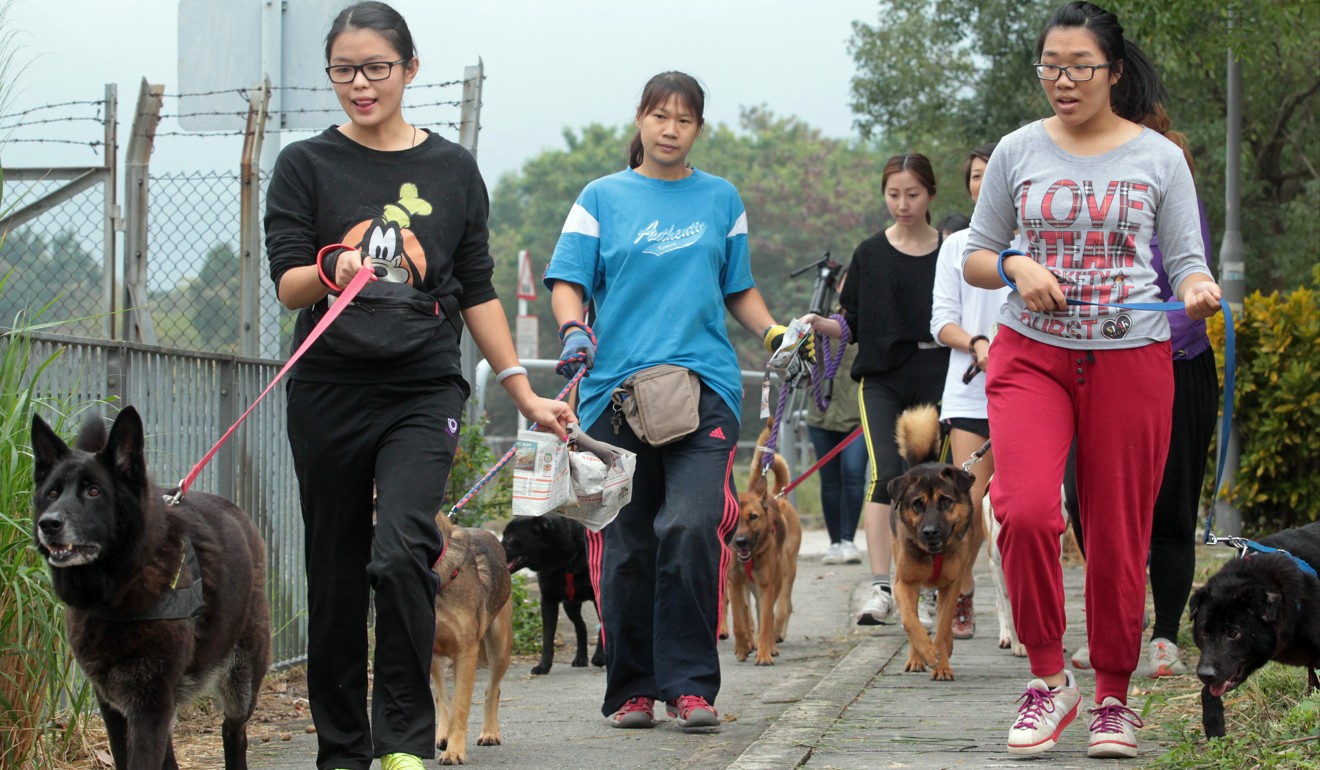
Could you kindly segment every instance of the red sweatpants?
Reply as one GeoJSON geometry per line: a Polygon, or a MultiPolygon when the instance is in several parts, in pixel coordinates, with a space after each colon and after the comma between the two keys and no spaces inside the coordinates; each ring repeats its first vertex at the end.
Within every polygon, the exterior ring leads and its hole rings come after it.
{"type": "Polygon", "coordinates": [[[1096,703],[1111,695],[1126,704],[1129,681],[1140,657],[1145,587],[1145,570],[1154,504],[1162,477],[1171,426],[1173,387],[1170,347],[1167,342],[1120,350],[1076,350],[1037,342],[1003,326],[992,344],[986,389],[996,468],[991,493],[995,516],[1002,526],[998,541],[1017,634],[1026,647],[1033,675],[1053,675],[1064,668],[1062,640],[1066,625],[1059,540],[1066,526],[1060,512],[1060,490],[1070,443],[1077,436],[1077,480],[1087,558],[1085,597],[1090,657],[1096,673],[1096,703]]]}

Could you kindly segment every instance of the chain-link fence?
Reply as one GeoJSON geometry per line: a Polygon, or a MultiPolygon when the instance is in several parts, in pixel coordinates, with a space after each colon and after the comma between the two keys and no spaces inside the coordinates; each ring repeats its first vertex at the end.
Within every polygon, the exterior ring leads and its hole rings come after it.
{"type": "MultiPolygon", "coordinates": [[[[106,312],[104,300],[104,275],[107,268],[104,229],[104,191],[98,186],[78,193],[58,206],[4,234],[0,249],[0,273],[5,282],[0,291],[0,326],[12,326],[22,316],[40,323],[56,323],[51,331],[78,336],[101,336],[102,320],[106,312]]],[[[31,182],[9,182],[5,188],[6,208],[13,203],[41,199],[61,186],[58,180],[40,180],[31,182]]]]}

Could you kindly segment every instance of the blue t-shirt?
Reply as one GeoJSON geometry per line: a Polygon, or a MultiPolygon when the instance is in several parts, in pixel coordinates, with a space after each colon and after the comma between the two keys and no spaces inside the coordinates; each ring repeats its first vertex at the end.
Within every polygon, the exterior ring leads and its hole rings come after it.
{"type": "Polygon", "coordinates": [[[676,181],[653,180],[630,169],[588,183],[571,209],[543,280],[550,289],[558,279],[583,286],[585,300],[594,301],[596,314],[592,326],[599,344],[594,366],[580,384],[578,414],[585,426],[593,425],[608,406],[610,393],[634,372],[661,364],[676,364],[696,372],[704,383],[719,393],[737,416],[742,393],[739,364],[726,330],[724,300],[729,295],[754,288],[747,239],[747,215],[737,191],[727,180],[695,170],[687,178],[676,181]]]}

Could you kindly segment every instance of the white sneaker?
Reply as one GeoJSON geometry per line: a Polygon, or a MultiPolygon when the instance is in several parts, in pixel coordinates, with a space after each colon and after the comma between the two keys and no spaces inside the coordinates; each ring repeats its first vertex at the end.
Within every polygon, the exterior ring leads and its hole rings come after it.
{"type": "Polygon", "coordinates": [[[1090,736],[1087,756],[1095,758],[1128,758],[1137,756],[1136,728],[1144,727],[1144,721],[1132,710],[1112,696],[1107,698],[1098,706],[1087,711],[1094,716],[1089,726],[1090,736]]]}
{"type": "Polygon", "coordinates": [[[883,590],[879,585],[872,584],[868,598],[861,610],[857,621],[857,625],[875,625],[891,623],[895,604],[891,593],[883,590]]]}
{"type": "Polygon", "coordinates": [[[835,565],[844,563],[844,556],[841,544],[836,542],[831,544],[822,559],[822,563],[828,565],[835,565]]]}
{"type": "Polygon", "coordinates": [[[843,563],[848,564],[862,564],[862,558],[861,553],[852,540],[841,542],[841,547],[843,558],[843,563]]]}
{"type": "Polygon", "coordinates": [[[920,593],[917,609],[918,619],[923,628],[928,631],[933,628],[937,611],[937,595],[935,590],[925,590],[920,593]]]}
{"type": "Polygon", "coordinates": [[[1148,644],[1149,676],[1153,678],[1179,675],[1187,673],[1187,667],[1180,661],[1176,644],[1164,638],[1155,638],[1148,644]]]}
{"type": "Polygon", "coordinates": [[[1083,643],[1072,655],[1070,660],[1075,669],[1090,670],[1092,667],[1089,654],[1089,643],[1083,643]]]}
{"type": "Polygon", "coordinates": [[[1035,754],[1044,752],[1056,745],[1062,730],[1077,717],[1081,696],[1072,672],[1064,670],[1067,678],[1064,685],[1058,688],[1049,688],[1042,679],[1033,679],[1028,683],[1026,691],[1020,699],[1022,703],[1018,710],[1018,718],[1010,730],[1007,743],[1007,752],[1015,754],[1035,754]]]}

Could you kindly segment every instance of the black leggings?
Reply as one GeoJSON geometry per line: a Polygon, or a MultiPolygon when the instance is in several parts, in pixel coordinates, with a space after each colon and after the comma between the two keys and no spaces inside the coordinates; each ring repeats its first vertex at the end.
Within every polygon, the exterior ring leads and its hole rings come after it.
{"type": "Polygon", "coordinates": [[[870,455],[872,472],[867,499],[871,502],[889,505],[890,497],[887,488],[890,480],[904,473],[903,460],[899,457],[894,433],[897,419],[905,409],[922,404],[937,406],[942,396],[948,365],[948,348],[921,349],[899,367],[885,372],[864,376],[859,387],[859,399],[867,449],[870,455]]]}

